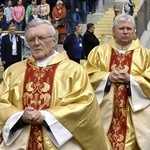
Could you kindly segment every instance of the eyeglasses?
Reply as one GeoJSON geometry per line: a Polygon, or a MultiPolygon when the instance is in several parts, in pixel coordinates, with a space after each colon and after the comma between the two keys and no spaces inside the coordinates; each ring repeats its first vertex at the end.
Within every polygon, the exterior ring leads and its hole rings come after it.
{"type": "Polygon", "coordinates": [[[38,42],[43,42],[49,38],[49,37],[52,38],[54,36],[46,35],[37,35],[39,36],[29,38],[28,41],[28,42],[32,44],[33,42],[34,44],[35,40],[38,40],[38,42]]]}

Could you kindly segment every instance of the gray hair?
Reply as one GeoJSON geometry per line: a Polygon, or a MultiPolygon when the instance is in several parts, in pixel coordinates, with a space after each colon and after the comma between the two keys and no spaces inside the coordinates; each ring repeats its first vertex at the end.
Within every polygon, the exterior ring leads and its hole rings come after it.
{"type": "Polygon", "coordinates": [[[63,4],[63,1],[62,0],[58,0],[56,3],[56,5],[63,4]]]}
{"type": "Polygon", "coordinates": [[[49,25],[49,29],[50,27],[49,31],[54,39],[55,37],[56,39],[57,35],[56,30],[54,28],[50,22],[50,21],[38,18],[33,19],[30,23],[29,21],[27,24],[25,30],[25,37],[29,36],[28,35],[28,32],[30,28],[39,26],[40,25],[45,24],[49,25]]]}
{"type": "Polygon", "coordinates": [[[128,22],[132,22],[133,23],[135,30],[136,28],[136,26],[134,18],[130,15],[126,14],[118,14],[115,18],[113,24],[113,28],[115,28],[116,24],[117,26],[118,21],[128,22]]]}
{"type": "Polygon", "coordinates": [[[39,8],[37,7],[33,7],[32,10],[32,12],[37,11],[39,12],[39,8]]]}

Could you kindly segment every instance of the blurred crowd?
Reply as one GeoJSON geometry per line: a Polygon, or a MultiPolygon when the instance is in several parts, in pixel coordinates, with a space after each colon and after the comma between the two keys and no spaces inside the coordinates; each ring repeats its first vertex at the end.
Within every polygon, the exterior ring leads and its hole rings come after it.
{"type": "MultiPolygon", "coordinates": [[[[58,41],[58,44],[63,44],[66,39],[67,35],[71,34],[75,32],[76,34],[76,27],[77,27],[79,23],[86,23],[87,14],[94,13],[98,0],[92,0],[94,1],[88,0],[0,0],[0,30],[7,31],[9,35],[9,27],[14,24],[16,32],[17,31],[24,31],[26,26],[28,22],[32,21],[35,18],[39,18],[43,19],[48,20],[52,23],[53,27],[55,28],[58,35],[57,37],[58,41]]],[[[23,59],[26,59],[30,54],[30,49],[25,37],[23,33],[20,36],[23,42],[23,59]]],[[[2,38],[6,33],[1,34],[0,32],[0,50],[1,48],[2,38]]],[[[81,44],[80,46],[79,45],[80,49],[82,48],[81,44]]],[[[1,49],[0,51],[0,57],[1,55],[1,49]]],[[[57,50],[57,46],[55,49],[57,50]]]]}
{"type": "MultiPolygon", "coordinates": [[[[73,53],[75,54],[69,57],[74,60],[76,60],[79,64],[80,59],[87,58],[88,53],[93,48],[90,48],[99,44],[94,34],[94,24],[90,24],[86,22],[87,14],[96,12],[96,5],[98,4],[98,0],[0,0],[0,30],[7,30],[11,24],[15,25],[17,31],[24,31],[27,23],[31,21],[35,18],[39,18],[47,20],[51,22],[57,33],[58,44],[63,44],[64,49],[70,54],[68,47],[74,48],[81,52],[80,55],[76,56],[76,52],[73,53]],[[82,28],[78,24],[80,23],[87,23],[87,30],[85,34],[86,36],[82,33],[82,28]],[[72,38],[72,41],[67,40],[72,38]],[[89,45],[85,42],[88,41],[89,45]],[[82,34],[84,38],[82,40],[82,34]]],[[[125,13],[133,15],[134,11],[135,4],[130,0],[114,0],[114,10],[115,16],[120,13],[125,13]]],[[[29,51],[29,47],[24,35],[19,36],[23,39],[23,46],[24,60],[30,55],[29,51]]],[[[0,33],[0,46],[1,44],[1,35],[0,33]]],[[[56,49],[57,51],[57,46],[56,49]]]]}
{"type": "Polygon", "coordinates": [[[86,15],[89,13],[93,13],[98,2],[98,0],[92,0],[94,1],[88,0],[39,0],[0,0],[0,29],[3,30],[8,30],[8,26],[12,23],[16,25],[16,29],[21,31],[25,29],[26,24],[34,18],[37,17],[51,21],[51,19],[62,20],[60,19],[65,19],[65,26],[66,30],[62,28],[61,33],[63,29],[63,32],[70,33],[75,27],[78,23],[83,22],[81,23],[86,23],[86,15]]]}

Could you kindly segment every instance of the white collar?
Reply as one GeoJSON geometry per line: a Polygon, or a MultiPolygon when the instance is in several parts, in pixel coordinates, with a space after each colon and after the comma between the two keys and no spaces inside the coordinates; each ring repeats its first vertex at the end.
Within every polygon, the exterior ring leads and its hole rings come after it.
{"type": "Polygon", "coordinates": [[[131,43],[125,46],[124,46],[117,44],[117,43],[116,41],[116,46],[120,54],[121,53],[125,53],[132,44],[134,40],[131,42],[131,43]]]}
{"type": "Polygon", "coordinates": [[[59,52],[54,51],[54,54],[48,57],[43,60],[40,60],[36,61],[37,65],[37,66],[42,67],[46,67],[48,63],[49,64],[52,60],[58,53],[59,52]]]}
{"type": "Polygon", "coordinates": [[[13,36],[13,38],[15,34],[11,35],[13,34],[9,34],[9,37],[13,36]]]}

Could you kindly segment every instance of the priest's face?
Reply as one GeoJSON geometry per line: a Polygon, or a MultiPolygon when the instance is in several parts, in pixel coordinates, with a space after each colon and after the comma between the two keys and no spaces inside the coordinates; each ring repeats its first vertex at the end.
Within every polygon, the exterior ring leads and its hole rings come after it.
{"type": "Polygon", "coordinates": [[[52,31],[50,31],[50,26],[46,24],[42,24],[40,25],[39,25],[35,27],[33,27],[28,30],[27,39],[28,43],[30,47],[31,54],[35,59],[36,60],[42,60],[50,56],[54,53],[54,49],[56,45],[57,41],[56,40],[52,35],[52,31]]]}
{"type": "Polygon", "coordinates": [[[118,21],[116,25],[113,29],[113,35],[116,40],[116,42],[120,45],[125,46],[131,43],[133,40],[135,36],[135,27],[133,23],[132,22],[122,21],[118,21]]]}

